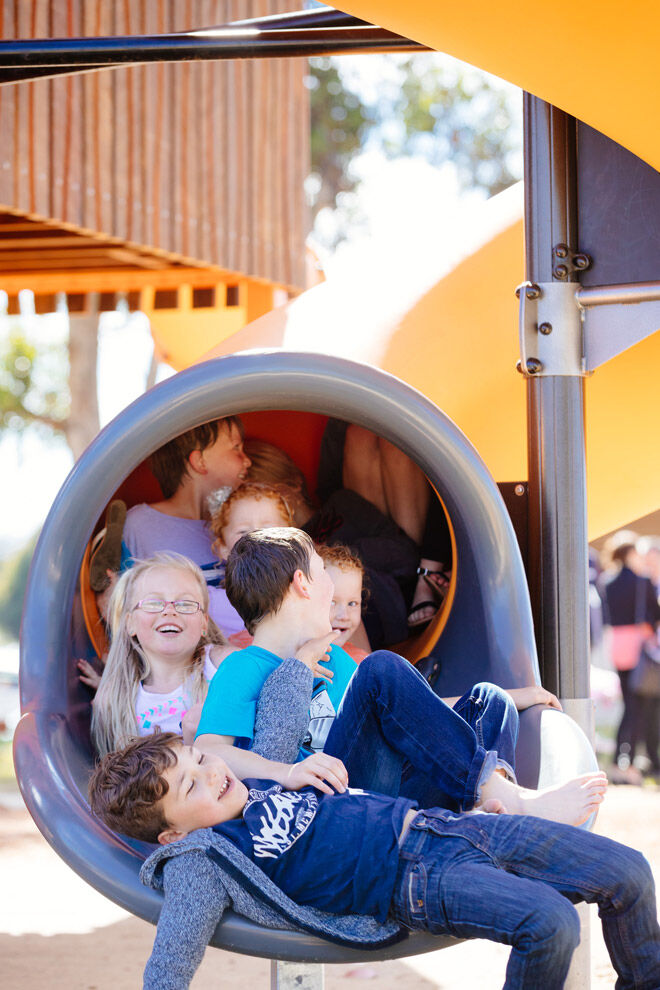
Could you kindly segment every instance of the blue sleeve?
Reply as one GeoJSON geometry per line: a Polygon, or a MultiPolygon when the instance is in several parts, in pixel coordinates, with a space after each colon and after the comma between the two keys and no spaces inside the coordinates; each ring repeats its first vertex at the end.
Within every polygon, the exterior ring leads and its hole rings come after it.
{"type": "Polygon", "coordinates": [[[266,677],[266,673],[258,662],[245,651],[236,651],[224,660],[211,680],[197,731],[197,736],[209,733],[247,739],[253,739],[256,715],[257,700],[266,677]]]}
{"type": "Polygon", "coordinates": [[[357,668],[357,664],[341,647],[332,645],[330,655],[329,667],[334,673],[334,678],[327,686],[328,695],[337,711],[351,679],[357,668]]]}

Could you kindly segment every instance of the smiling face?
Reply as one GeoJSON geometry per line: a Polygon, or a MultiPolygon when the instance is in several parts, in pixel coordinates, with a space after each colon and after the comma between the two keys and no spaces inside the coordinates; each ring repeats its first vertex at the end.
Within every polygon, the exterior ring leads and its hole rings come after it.
{"type": "Polygon", "coordinates": [[[360,624],[361,618],[362,586],[362,574],[356,567],[344,568],[328,563],[325,568],[334,585],[334,591],[330,609],[330,621],[334,632],[340,633],[335,641],[336,645],[342,646],[348,642],[360,624]]]}
{"type": "Polygon", "coordinates": [[[233,422],[228,429],[220,429],[216,441],[201,452],[201,463],[203,467],[208,485],[209,491],[224,487],[234,488],[245,480],[251,461],[243,450],[243,440],[237,427],[233,422]]]}
{"type": "Polygon", "coordinates": [[[156,659],[180,662],[189,660],[207,629],[208,617],[201,609],[192,614],[181,614],[176,611],[173,604],[167,604],[163,612],[158,613],[148,612],[135,607],[139,601],[146,599],[161,599],[167,602],[183,600],[203,602],[202,591],[196,578],[191,572],[168,567],[153,567],[135,582],[127,625],[129,635],[136,636],[149,661],[156,659]]]}
{"type": "Polygon", "coordinates": [[[181,745],[178,749],[176,764],[164,771],[162,775],[168,784],[168,792],[161,800],[162,813],[170,828],[160,833],[159,840],[162,844],[175,841],[194,829],[210,827],[240,816],[248,796],[247,786],[236,777],[219,756],[201,752],[195,748],[181,745]]]}
{"type": "Polygon", "coordinates": [[[283,514],[278,500],[267,497],[248,496],[233,502],[230,507],[227,522],[223,528],[221,538],[222,555],[226,558],[240,537],[255,530],[277,527],[288,526],[290,521],[283,514]]]}

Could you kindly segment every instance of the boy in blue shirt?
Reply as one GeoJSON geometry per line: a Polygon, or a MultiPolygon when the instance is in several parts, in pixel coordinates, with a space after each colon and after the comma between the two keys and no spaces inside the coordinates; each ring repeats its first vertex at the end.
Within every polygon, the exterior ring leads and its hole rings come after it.
{"type": "Polygon", "coordinates": [[[89,784],[92,809],[111,829],[164,846],[142,866],[142,882],[166,892],[155,945],[145,973],[145,990],[180,990],[187,987],[228,904],[260,924],[302,930],[356,947],[378,947],[414,929],[463,937],[486,937],[512,946],[505,987],[550,990],[562,988],[579,935],[579,920],[572,902],[598,903],[606,944],[622,990],[656,990],[660,985],[660,939],[652,874],[646,860],[636,851],[586,831],[529,816],[479,813],[458,815],[440,808],[419,811],[413,801],[339,787],[327,795],[307,785],[295,792],[269,780],[240,780],[220,757],[185,746],[173,733],[143,738],[104,758],[89,784]]]}
{"type": "MultiPolygon", "coordinates": [[[[334,644],[329,611],[334,588],[308,534],[294,528],[269,528],[241,536],[229,555],[225,576],[227,595],[254,637],[252,646],[226,657],[212,681],[197,730],[196,747],[219,754],[240,777],[265,777],[285,783],[289,768],[267,766],[252,749],[258,697],[267,677],[286,660],[296,658],[323,675],[309,680],[309,710],[293,752],[282,753],[281,759],[299,763],[295,777],[324,790],[334,785],[335,766],[323,757],[335,757],[345,767],[352,786],[419,801],[423,805],[470,811],[478,802],[499,801],[512,813],[532,814],[573,825],[585,821],[601,802],[607,781],[602,773],[587,774],[556,788],[533,792],[517,786],[513,767],[518,728],[517,709],[544,702],[560,708],[558,700],[538,684],[505,692],[491,684],[478,684],[459,699],[440,700],[410,663],[387,651],[375,651],[357,666],[344,650],[334,644]]],[[[297,700],[301,685],[292,682],[291,701],[297,700]]]]}

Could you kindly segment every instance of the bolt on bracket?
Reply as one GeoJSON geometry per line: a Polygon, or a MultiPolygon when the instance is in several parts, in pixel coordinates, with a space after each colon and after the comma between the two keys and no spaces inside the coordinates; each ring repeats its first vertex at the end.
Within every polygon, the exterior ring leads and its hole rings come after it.
{"type": "Polygon", "coordinates": [[[525,282],[515,290],[519,300],[519,327],[521,360],[517,368],[527,377],[562,376],[585,376],[587,373],[583,356],[583,342],[581,310],[576,299],[579,284],[570,282],[535,283],[525,282]]]}

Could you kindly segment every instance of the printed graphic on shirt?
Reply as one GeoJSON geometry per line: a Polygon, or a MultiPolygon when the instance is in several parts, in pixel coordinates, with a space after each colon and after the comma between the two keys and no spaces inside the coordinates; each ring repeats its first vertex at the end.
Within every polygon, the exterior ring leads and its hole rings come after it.
{"type": "Polygon", "coordinates": [[[306,830],[314,819],[318,806],[318,797],[311,791],[303,793],[283,791],[280,785],[275,785],[267,790],[251,789],[243,813],[243,819],[251,835],[256,858],[276,858],[286,852],[306,830]]]}
{"type": "Polygon", "coordinates": [[[309,723],[308,732],[304,739],[302,744],[305,749],[314,752],[322,751],[336,715],[336,711],[326,689],[322,688],[311,700],[309,711],[309,723]]]}
{"type": "Polygon", "coordinates": [[[158,725],[162,727],[166,723],[174,722],[178,725],[190,707],[190,698],[179,695],[162,701],[151,707],[135,712],[139,730],[148,730],[158,725]]]}

